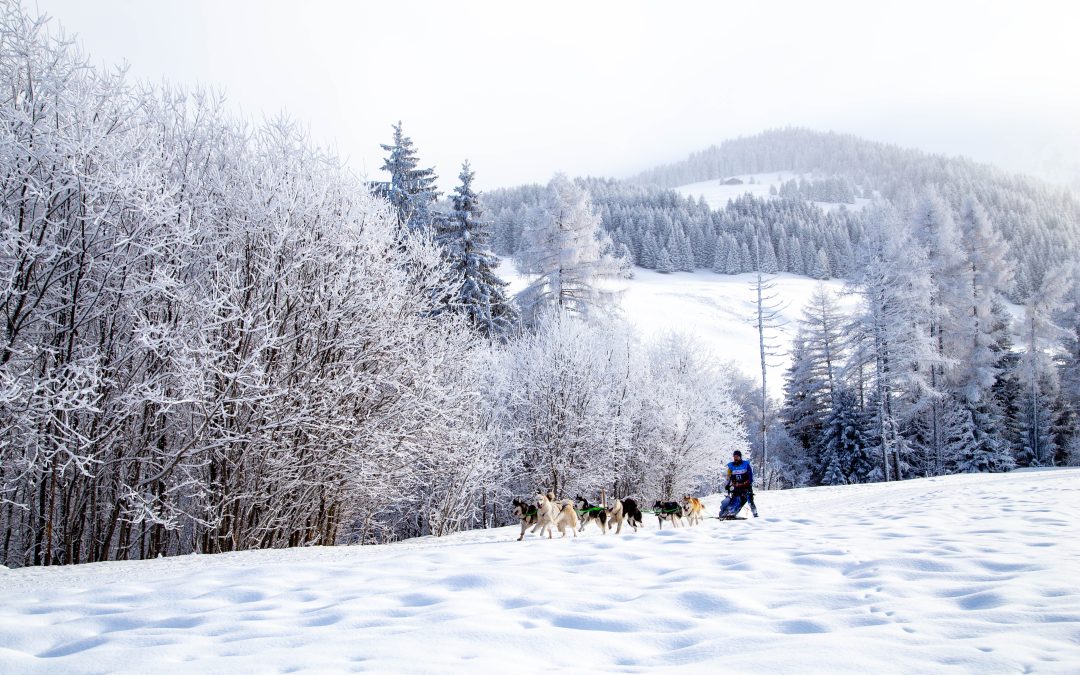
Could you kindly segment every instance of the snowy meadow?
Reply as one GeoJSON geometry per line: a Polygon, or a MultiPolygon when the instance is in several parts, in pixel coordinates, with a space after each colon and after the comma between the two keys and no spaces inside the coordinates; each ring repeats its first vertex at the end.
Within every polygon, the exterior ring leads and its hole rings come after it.
{"type": "Polygon", "coordinates": [[[604,535],[593,524],[575,538],[517,540],[517,526],[381,545],[259,551],[0,571],[0,673],[164,672],[500,672],[540,668],[554,672],[715,672],[724,668],[744,672],[1075,672],[1080,666],[1080,590],[1076,583],[1080,553],[1080,470],[1060,469],[995,475],[963,475],[870,485],[814,488],[758,493],[762,518],[660,530],[650,514],[643,530],[604,535]]]}
{"type": "Polygon", "coordinates": [[[440,179],[400,122],[388,125],[379,175],[368,177],[313,141],[303,120],[245,118],[218,92],[133,81],[123,69],[99,68],[53,24],[14,1],[0,0],[0,459],[0,672],[502,672],[524,667],[559,672],[871,671],[1077,672],[1080,666],[1080,282],[1080,201],[1069,191],[981,164],[792,126],[732,140],[623,180],[555,175],[547,182],[479,192],[471,163],[440,179]],[[736,449],[753,463],[761,517],[675,528],[647,515],[645,528],[616,535],[589,525],[574,537],[517,540],[514,498],[633,498],[642,506],[701,494],[714,515],[736,449]]]}

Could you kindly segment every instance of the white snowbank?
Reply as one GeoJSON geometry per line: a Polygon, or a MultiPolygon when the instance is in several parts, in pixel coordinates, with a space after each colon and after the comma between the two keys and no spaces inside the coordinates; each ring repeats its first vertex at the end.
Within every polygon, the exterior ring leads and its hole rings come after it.
{"type": "Polygon", "coordinates": [[[0,571],[0,672],[289,672],[295,670],[403,672],[505,672],[541,668],[549,672],[792,672],[937,672],[950,667],[969,672],[1080,671],[1080,469],[1017,474],[969,475],[887,484],[758,493],[761,519],[730,522],[710,520],[695,528],[657,530],[654,517],[641,532],[602,536],[594,526],[575,539],[516,541],[516,526],[376,547],[317,548],[0,571]]]}

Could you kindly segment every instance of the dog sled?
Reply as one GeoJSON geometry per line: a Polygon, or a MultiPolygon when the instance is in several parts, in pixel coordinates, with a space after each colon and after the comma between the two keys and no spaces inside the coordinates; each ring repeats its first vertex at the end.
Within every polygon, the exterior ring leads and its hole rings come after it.
{"type": "Polygon", "coordinates": [[[734,492],[729,492],[722,501],[720,511],[718,517],[719,520],[744,520],[747,518],[737,515],[748,502],[749,494],[747,491],[736,491],[734,492]]]}

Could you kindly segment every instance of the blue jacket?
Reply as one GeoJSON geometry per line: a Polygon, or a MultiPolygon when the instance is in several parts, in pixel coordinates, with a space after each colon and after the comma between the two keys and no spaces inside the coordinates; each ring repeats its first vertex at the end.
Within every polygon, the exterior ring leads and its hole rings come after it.
{"type": "Polygon", "coordinates": [[[737,463],[733,461],[727,464],[727,483],[737,491],[751,489],[753,480],[753,474],[750,462],[743,460],[737,463]]]}

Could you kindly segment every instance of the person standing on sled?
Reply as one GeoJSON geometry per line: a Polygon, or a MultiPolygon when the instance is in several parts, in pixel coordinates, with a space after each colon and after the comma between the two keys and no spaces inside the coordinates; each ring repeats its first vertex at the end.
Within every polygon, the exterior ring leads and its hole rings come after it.
{"type": "Polygon", "coordinates": [[[724,489],[731,494],[725,499],[721,512],[721,517],[734,518],[745,503],[749,503],[753,517],[759,517],[754,501],[753,486],[753,472],[750,463],[742,459],[741,451],[735,450],[733,454],[733,461],[727,464],[727,481],[724,489]]]}

